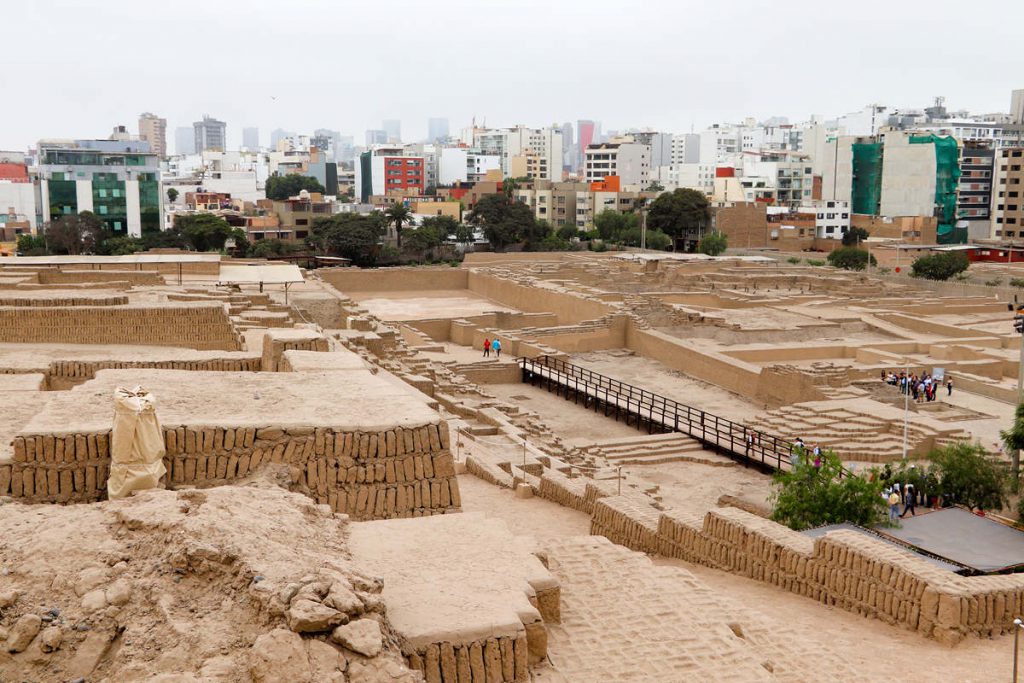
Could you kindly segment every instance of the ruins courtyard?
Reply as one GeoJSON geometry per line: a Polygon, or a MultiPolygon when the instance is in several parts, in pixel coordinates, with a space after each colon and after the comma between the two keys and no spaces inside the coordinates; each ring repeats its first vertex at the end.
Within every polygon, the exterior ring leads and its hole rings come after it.
{"type": "Polygon", "coordinates": [[[964,576],[876,536],[839,528],[813,538],[768,520],[772,468],[789,466],[780,454],[794,438],[833,449],[854,470],[902,460],[905,415],[909,458],[961,439],[977,440],[995,454],[1016,405],[1019,345],[1001,293],[795,265],[762,256],[690,257],[584,253],[471,254],[461,266],[300,270],[294,266],[180,258],[0,259],[0,441],[0,681],[425,681],[429,683],[881,680],[908,672],[944,680],[985,681],[1009,677],[1013,619],[1024,612],[1024,580],[1019,574],[964,576]],[[155,395],[163,442],[164,487],[108,501],[114,389],[137,385],[155,395]],[[910,406],[881,373],[939,369],[954,380],[953,394],[910,406]],[[483,340],[501,339],[502,355],[483,357],[483,340]]]}

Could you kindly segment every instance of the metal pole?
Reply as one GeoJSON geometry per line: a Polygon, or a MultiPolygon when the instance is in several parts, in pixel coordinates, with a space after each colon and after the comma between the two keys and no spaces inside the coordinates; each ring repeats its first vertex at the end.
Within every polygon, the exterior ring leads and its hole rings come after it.
{"type": "Polygon", "coordinates": [[[905,390],[905,401],[904,422],[903,437],[902,456],[905,461],[907,457],[908,419],[909,408],[910,384],[909,361],[908,359],[906,363],[905,374],[906,383],[905,390]]]}
{"type": "MultiPolygon", "coordinates": [[[[525,468],[526,464],[527,456],[527,442],[524,438],[523,447],[523,467],[525,468]]],[[[525,469],[524,470],[525,473],[525,469]]]]}
{"type": "Polygon", "coordinates": [[[1023,622],[1018,618],[1013,620],[1014,628],[1014,642],[1013,665],[1013,683],[1017,683],[1018,679],[1018,655],[1019,633],[1023,622]]]}
{"type": "Polygon", "coordinates": [[[622,476],[621,471],[622,469],[620,465],[617,469],[618,494],[619,495],[621,495],[621,488],[622,476]]]}
{"type": "MultiPolygon", "coordinates": [[[[1018,396],[1017,401],[1018,405],[1024,401],[1024,334],[1021,334],[1021,343],[1019,359],[1018,378],[1018,396]]],[[[1019,475],[1020,450],[1014,449],[1011,454],[1011,466],[1014,488],[1016,491],[1019,475]]]]}

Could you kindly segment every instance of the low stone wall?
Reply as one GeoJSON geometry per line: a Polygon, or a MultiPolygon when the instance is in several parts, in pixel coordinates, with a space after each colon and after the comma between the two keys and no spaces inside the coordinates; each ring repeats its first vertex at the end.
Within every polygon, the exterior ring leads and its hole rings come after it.
{"type": "Polygon", "coordinates": [[[679,512],[662,513],[626,495],[601,498],[594,503],[591,532],[635,550],[663,555],[739,574],[830,605],[912,630],[951,645],[970,635],[988,637],[1012,630],[1012,620],[1024,611],[1024,575],[961,577],[883,541],[849,530],[836,530],[814,540],[778,524],[736,508],[721,508],[709,511],[703,518],[679,512]]]}
{"type": "Polygon", "coordinates": [[[428,645],[421,651],[407,655],[410,668],[422,672],[427,683],[474,683],[478,681],[490,683],[509,683],[530,680],[529,671],[530,655],[526,634],[516,638],[504,637],[476,641],[468,645],[454,645],[449,642],[428,645]]]}
{"type": "Polygon", "coordinates": [[[100,370],[137,368],[181,370],[203,372],[220,371],[235,372],[256,372],[261,370],[262,364],[261,358],[253,356],[240,358],[219,358],[196,360],[150,360],[128,361],[106,360],[80,361],[55,361],[51,363],[46,374],[48,390],[64,390],[95,377],[95,373],[100,370]]]}
{"type": "Polygon", "coordinates": [[[60,284],[71,284],[122,281],[128,281],[132,286],[149,285],[165,285],[165,280],[161,275],[155,272],[128,270],[107,271],[101,270],[40,270],[37,275],[39,284],[49,285],[60,284]]]}
{"type": "Polygon", "coordinates": [[[9,343],[118,344],[159,346],[178,346],[201,350],[240,350],[241,342],[231,323],[224,306],[219,303],[187,306],[157,306],[145,307],[123,306],[50,308],[0,308],[0,342],[9,343]]]}
{"type": "MultiPolygon", "coordinates": [[[[421,516],[459,511],[461,503],[445,421],[413,428],[398,428],[376,433],[345,432],[309,427],[164,427],[166,454],[164,459],[169,487],[222,485],[247,475],[268,462],[289,464],[293,483],[306,488],[312,498],[358,520],[421,516]]],[[[0,462],[0,495],[34,503],[92,502],[104,497],[110,458],[110,431],[95,433],[63,434],[22,434],[14,437],[12,462],[0,462]]]]}

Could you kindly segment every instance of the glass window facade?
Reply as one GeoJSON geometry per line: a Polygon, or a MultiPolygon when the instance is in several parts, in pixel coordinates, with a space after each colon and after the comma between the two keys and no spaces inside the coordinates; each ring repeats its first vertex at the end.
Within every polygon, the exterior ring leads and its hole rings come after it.
{"type": "Polygon", "coordinates": [[[76,181],[72,180],[64,180],[64,175],[55,173],[48,183],[49,213],[49,220],[54,220],[63,215],[78,213],[76,181]]]}
{"type": "Polygon", "coordinates": [[[124,182],[118,179],[117,173],[105,173],[95,172],[92,179],[92,188],[94,212],[103,219],[109,229],[117,234],[122,234],[126,232],[127,220],[127,209],[124,182]]]}
{"type": "Polygon", "coordinates": [[[140,212],[141,216],[141,229],[143,233],[159,231],[161,227],[160,214],[160,186],[156,173],[140,173],[138,176],[140,212]]]}

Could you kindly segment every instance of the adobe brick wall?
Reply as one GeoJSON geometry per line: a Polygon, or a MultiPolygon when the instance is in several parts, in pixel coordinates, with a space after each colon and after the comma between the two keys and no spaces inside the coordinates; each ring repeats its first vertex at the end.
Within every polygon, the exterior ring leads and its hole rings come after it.
{"type": "MultiPolygon", "coordinates": [[[[165,464],[169,488],[189,486],[206,487],[226,484],[254,471],[267,462],[288,464],[293,483],[305,486],[312,498],[358,520],[424,516],[459,511],[461,503],[450,447],[447,422],[368,433],[306,427],[220,427],[214,428],[164,427],[165,464]]],[[[13,459],[0,462],[0,494],[31,503],[91,502],[104,498],[110,463],[110,431],[72,434],[20,434],[13,440],[13,459]]]]}
{"type": "Polygon", "coordinates": [[[202,350],[240,350],[241,342],[231,323],[223,304],[198,304],[190,306],[160,306],[144,307],[122,306],[49,308],[0,307],[0,342],[9,343],[120,344],[158,346],[176,346],[202,350]]]}
{"type": "Polygon", "coordinates": [[[132,286],[153,285],[165,285],[165,279],[155,272],[128,270],[111,271],[107,270],[71,270],[67,271],[53,270],[41,270],[38,274],[38,283],[43,285],[89,283],[119,281],[128,281],[132,286]]]}

